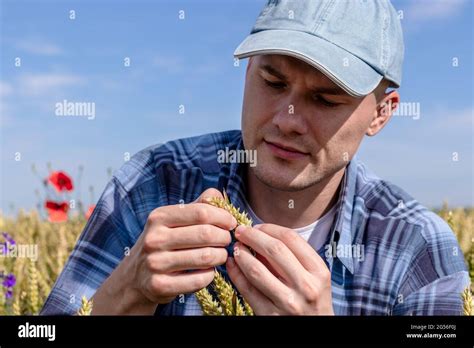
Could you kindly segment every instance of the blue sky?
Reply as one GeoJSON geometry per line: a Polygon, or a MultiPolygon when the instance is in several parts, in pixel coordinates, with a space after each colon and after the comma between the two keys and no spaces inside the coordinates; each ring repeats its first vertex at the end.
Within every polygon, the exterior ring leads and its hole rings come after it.
{"type": "MultiPolygon", "coordinates": [[[[34,192],[37,188],[45,198],[40,181],[31,171],[32,162],[43,177],[48,173],[46,163],[51,162],[54,169],[64,170],[76,177],[79,163],[84,166],[80,198],[89,203],[88,186],[93,185],[97,200],[108,179],[107,168],[118,169],[123,163],[125,151],[133,154],[147,146],[178,138],[230,129],[239,129],[246,60],[235,68],[232,52],[248,33],[266,0],[143,1],[48,1],[0,0],[1,45],[0,96],[1,167],[0,174],[0,209],[8,214],[20,208],[32,209],[38,201],[34,192]],[[55,104],[64,100],[94,102],[97,114],[93,120],[82,117],[56,117],[55,104]],[[130,67],[124,67],[124,57],[130,57],[130,67]],[[185,114],[178,113],[180,104],[185,105],[185,114]],[[15,67],[16,57],[21,58],[21,67],[15,67]],[[21,153],[21,161],[15,161],[16,152],[21,153]],[[75,11],[75,19],[69,19],[71,10],[75,11]],[[184,10],[184,19],[179,18],[180,10],[184,10]]],[[[444,200],[454,206],[473,206],[473,49],[472,42],[473,3],[467,0],[436,0],[392,1],[396,9],[403,11],[402,23],[405,40],[405,60],[401,94],[402,102],[415,103],[420,106],[420,117],[396,116],[377,136],[363,140],[358,156],[379,176],[396,184],[429,207],[440,206],[444,200]],[[458,153],[458,161],[453,161],[453,152],[458,153]],[[453,66],[453,58],[457,58],[458,66],[453,66]]]]}

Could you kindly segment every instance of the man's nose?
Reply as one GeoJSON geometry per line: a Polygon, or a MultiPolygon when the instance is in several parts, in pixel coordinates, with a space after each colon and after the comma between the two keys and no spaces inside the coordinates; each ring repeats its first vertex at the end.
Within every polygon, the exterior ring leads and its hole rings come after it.
{"type": "Polygon", "coordinates": [[[307,125],[306,120],[302,113],[302,109],[296,104],[290,103],[282,103],[278,110],[277,114],[273,118],[272,123],[279,128],[282,133],[290,134],[292,133],[305,134],[307,131],[307,125]]]}

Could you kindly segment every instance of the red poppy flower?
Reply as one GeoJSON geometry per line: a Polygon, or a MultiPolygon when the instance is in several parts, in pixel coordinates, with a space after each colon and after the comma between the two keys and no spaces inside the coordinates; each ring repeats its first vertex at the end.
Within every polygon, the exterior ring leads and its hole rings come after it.
{"type": "Polygon", "coordinates": [[[51,222],[62,222],[67,221],[68,217],[67,213],[69,209],[69,206],[67,202],[56,202],[47,200],[45,204],[45,206],[48,212],[48,220],[51,222]]]}
{"type": "Polygon", "coordinates": [[[90,205],[86,213],[85,214],[86,219],[88,220],[92,214],[94,210],[96,205],[90,205]]]}
{"type": "Polygon", "coordinates": [[[65,173],[61,171],[56,171],[51,173],[48,179],[48,182],[52,184],[55,189],[59,192],[66,191],[71,191],[73,190],[73,186],[72,179],[65,173]]]}

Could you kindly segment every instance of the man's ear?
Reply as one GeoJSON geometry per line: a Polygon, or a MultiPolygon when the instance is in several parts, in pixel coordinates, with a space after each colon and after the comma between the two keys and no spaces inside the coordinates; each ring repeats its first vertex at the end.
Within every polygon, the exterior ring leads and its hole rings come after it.
{"type": "Polygon", "coordinates": [[[253,58],[251,55],[248,60],[246,71],[247,74],[248,72],[253,60],[253,58]]]}
{"type": "Polygon", "coordinates": [[[379,102],[374,112],[374,117],[369,127],[366,132],[366,136],[372,136],[376,134],[387,124],[394,112],[397,108],[400,101],[400,96],[397,90],[393,90],[383,94],[383,98],[379,102]]]}

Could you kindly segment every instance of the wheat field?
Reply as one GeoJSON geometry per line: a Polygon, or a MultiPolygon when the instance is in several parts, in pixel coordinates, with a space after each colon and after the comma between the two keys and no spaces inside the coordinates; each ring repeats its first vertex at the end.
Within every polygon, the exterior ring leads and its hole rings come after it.
{"type": "MultiPolygon", "coordinates": [[[[86,219],[82,216],[71,217],[67,222],[55,223],[42,220],[36,211],[21,211],[15,218],[8,218],[0,213],[0,245],[3,252],[12,244],[16,244],[18,251],[20,245],[30,248],[31,254],[26,253],[22,256],[18,253],[17,257],[0,256],[0,274],[2,282],[0,293],[0,315],[37,315],[48,295],[55,280],[63,268],[66,261],[86,223],[86,219]],[[30,256],[34,254],[32,250],[36,250],[36,257],[30,256]]],[[[469,268],[471,280],[474,280],[474,251],[472,231],[474,230],[474,208],[465,209],[461,208],[451,209],[445,204],[442,209],[436,212],[449,223],[456,235],[469,268]]],[[[472,301],[472,282],[471,289],[463,294],[465,315],[474,315],[474,305],[472,301]]],[[[79,314],[90,314],[90,304],[86,299],[82,299],[83,306],[79,314]]]]}

